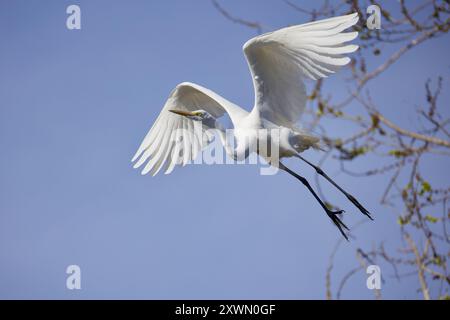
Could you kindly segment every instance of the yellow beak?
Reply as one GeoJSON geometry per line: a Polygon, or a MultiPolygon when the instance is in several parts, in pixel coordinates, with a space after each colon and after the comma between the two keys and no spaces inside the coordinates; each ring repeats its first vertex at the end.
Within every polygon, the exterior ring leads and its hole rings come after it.
{"type": "Polygon", "coordinates": [[[168,110],[171,112],[179,115],[186,116],[195,116],[195,113],[187,111],[180,110],[176,110],[172,109],[173,110],[168,110]]]}

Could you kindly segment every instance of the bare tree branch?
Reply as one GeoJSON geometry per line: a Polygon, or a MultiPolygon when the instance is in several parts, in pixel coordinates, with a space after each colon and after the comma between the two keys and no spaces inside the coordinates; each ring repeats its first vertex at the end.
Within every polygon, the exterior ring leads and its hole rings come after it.
{"type": "Polygon", "coordinates": [[[256,30],[258,34],[261,34],[263,29],[260,23],[246,20],[239,18],[237,18],[233,16],[220,5],[219,4],[216,0],[211,0],[215,8],[226,18],[231,21],[235,23],[237,23],[256,30]]]}

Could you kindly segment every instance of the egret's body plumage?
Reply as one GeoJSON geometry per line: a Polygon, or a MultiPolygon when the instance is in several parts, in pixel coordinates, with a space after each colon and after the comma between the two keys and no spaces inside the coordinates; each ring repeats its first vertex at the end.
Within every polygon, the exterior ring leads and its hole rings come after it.
{"type": "MultiPolygon", "coordinates": [[[[248,63],[254,85],[255,101],[253,109],[249,112],[210,90],[197,84],[186,82],[179,84],[172,92],[157,119],[141,144],[132,161],[136,161],[134,168],[144,165],[142,173],[156,175],[163,167],[166,173],[171,173],[177,164],[184,165],[195,158],[200,151],[208,144],[208,139],[203,139],[203,133],[207,133],[208,129],[216,130],[228,155],[236,159],[242,159],[248,156],[251,146],[256,146],[256,152],[271,164],[277,166],[293,175],[307,186],[345,236],[341,227],[347,228],[335,215],[341,211],[334,212],[328,209],[311,188],[305,179],[284,166],[278,159],[295,156],[305,161],[331,182],[332,180],[319,169],[300,156],[300,153],[311,147],[320,149],[319,138],[299,128],[297,124],[306,106],[307,98],[304,79],[318,80],[334,73],[341,67],[349,63],[350,57],[344,56],[357,50],[358,46],[346,43],[357,37],[357,32],[342,32],[358,22],[358,14],[347,15],[285,28],[255,37],[244,44],[243,50],[248,63]],[[218,120],[226,113],[234,126],[235,147],[228,145],[224,128],[218,120]],[[266,130],[268,140],[276,143],[270,146],[278,148],[277,159],[273,159],[268,149],[261,147],[261,130],[266,130]],[[201,134],[196,134],[194,129],[196,121],[202,121],[201,134]],[[276,140],[271,133],[277,132],[276,140]]],[[[368,212],[354,198],[332,182],[367,216],[368,212]]]]}

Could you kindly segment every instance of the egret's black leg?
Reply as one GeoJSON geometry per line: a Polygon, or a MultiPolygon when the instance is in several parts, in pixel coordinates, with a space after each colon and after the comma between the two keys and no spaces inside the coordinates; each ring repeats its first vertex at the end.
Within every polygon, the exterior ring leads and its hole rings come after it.
{"type": "Polygon", "coordinates": [[[368,210],[361,205],[357,200],[357,199],[350,194],[344,190],[336,183],[320,168],[307,160],[301,156],[297,154],[296,157],[297,157],[315,169],[318,174],[322,176],[327,180],[345,195],[360,211],[370,219],[373,220],[368,210]]]}
{"type": "Polygon", "coordinates": [[[313,195],[318,202],[325,211],[328,216],[338,228],[341,233],[348,242],[348,238],[343,229],[349,230],[347,226],[341,221],[337,215],[342,213],[345,211],[343,210],[333,211],[329,209],[319,197],[313,189],[307,180],[307,179],[297,174],[285,166],[280,162],[279,164],[279,168],[287,172],[296,178],[304,184],[313,195]]]}

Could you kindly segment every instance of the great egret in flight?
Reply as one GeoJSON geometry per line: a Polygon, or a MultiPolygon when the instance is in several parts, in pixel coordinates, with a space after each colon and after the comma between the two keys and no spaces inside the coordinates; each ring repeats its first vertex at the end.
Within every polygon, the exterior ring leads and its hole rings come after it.
{"type": "Polygon", "coordinates": [[[333,211],[321,200],[305,178],[286,167],[279,159],[283,157],[297,157],[312,167],[346,196],[363,214],[372,219],[368,211],[350,194],[343,189],[318,167],[301,156],[301,152],[311,147],[320,149],[319,138],[297,127],[296,123],[305,109],[307,98],[304,81],[308,78],[315,80],[326,77],[348,63],[351,58],[344,56],[357,50],[359,46],[345,43],[357,38],[358,32],[342,32],[346,29],[356,24],[358,20],[358,13],[351,14],[289,27],[255,37],[244,44],[243,48],[253,80],[255,96],[255,103],[251,113],[208,89],[196,84],[185,82],[178,85],[171,93],[161,112],[140,146],[132,160],[136,169],[146,162],[142,174],[150,172],[154,176],[163,166],[166,173],[170,173],[178,163],[184,165],[195,158],[198,152],[208,143],[192,133],[195,121],[201,121],[202,131],[215,128],[228,155],[235,159],[243,159],[247,157],[251,145],[260,145],[258,130],[269,129],[269,140],[274,140],[270,135],[271,129],[278,129],[278,159],[271,158],[269,152],[257,147],[256,152],[273,166],[280,168],[293,176],[306,186],[345,238],[349,240],[343,229],[348,229],[338,216],[343,210],[333,211]],[[216,120],[227,113],[234,127],[234,138],[236,142],[236,149],[227,143],[224,127],[216,120]]]}

